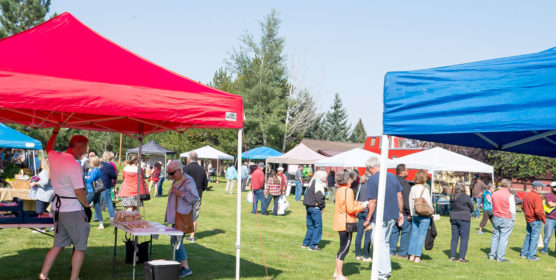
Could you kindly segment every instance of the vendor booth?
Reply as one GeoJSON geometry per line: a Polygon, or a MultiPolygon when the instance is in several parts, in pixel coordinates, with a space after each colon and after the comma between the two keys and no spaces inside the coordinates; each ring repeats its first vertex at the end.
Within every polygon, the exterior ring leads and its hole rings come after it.
{"type": "MultiPolygon", "coordinates": [[[[295,174],[298,168],[298,165],[313,165],[319,160],[327,158],[327,157],[316,152],[312,150],[302,143],[301,143],[296,146],[286,153],[280,156],[274,157],[268,157],[266,160],[267,163],[283,164],[287,164],[287,173],[291,175],[291,174],[295,174]]],[[[292,180],[288,180],[286,195],[289,195],[291,190],[292,186],[295,186],[295,182],[292,180]]],[[[309,180],[305,180],[304,179],[305,183],[304,187],[307,187],[309,180]]],[[[310,168],[313,170],[315,168],[310,168]]]]}
{"type": "MultiPolygon", "coordinates": [[[[238,152],[241,158],[243,115],[242,97],[211,88],[165,69],[127,50],[103,37],[83,24],[69,13],[64,13],[31,29],[7,38],[0,40],[0,112],[0,121],[18,123],[34,128],[56,127],[118,132],[139,140],[138,156],[141,161],[143,139],[147,134],[173,130],[182,132],[192,128],[229,128],[238,129],[238,152]]],[[[241,192],[237,191],[236,276],[239,280],[241,192]]],[[[135,260],[132,273],[135,280],[135,260]]],[[[140,192],[138,183],[137,201],[140,192]]]]}
{"type": "Polygon", "coordinates": [[[200,148],[187,152],[180,154],[180,158],[183,157],[188,158],[190,152],[197,152],[198,158],[202,159],[206,159],[215,160],[217,165],[216,171],[212,170],[212,175],[216,177],[216,182],[219,183],[219,178],[217,174],[220,170],[220,164],[221,160],[234,160],[234,157],[230,155],[220,151],[208,145],[207,145],[200,148]]]}
{"type": "MultiPolygon", "coordinates": [[[[154,165],[155,162],[160,161],[162,162],[162,166],[164,166],[164,170],[166,170],[167,160],[167,155],[175,154],[175,152],[165,149],[159,145],[155,141],[151,141],[146,144],[142,146],[142,152],[141,150],[142,155],[146,155],[149,156],[150,166],[154,165]]],[[[139,154],[139,147],[136,148],[128,149],[126,152],[126,159],[128,158],[128,154],[139,154]]]]}
{"type": "MultiPolygon", "coordinates": [[[[381,171],[377,203],[377,223],[382,223],[384,200],[386,157],[388,149],[388,135],[392,135],[415,139],[466,146],[531,154],[552,157],[556,156],[556,82],[556,47],[543,52],[422,70],[399,72],[390,72],[386,74],[384,86],[384,104],[381,171]]],[[[378,279],[377,267],[373,262],[372,279],[378,279]]],[[[379,259],[380,248],[374,251],[373,259],[379,259]]],[[[382,235],[382,228],[378,227],[376,237],[382,235]]],[[[375,240],[374,245],[383,246],[380,240],[375,240]]]]}
{"type": "Polygon", "coordinates": [[[283,155],[283,153],[269,147],[261,146],[250,150],[243,153],[243,158],[247,160],[257,160],[266,159],[270,157],[277,157],[283,155]]]}

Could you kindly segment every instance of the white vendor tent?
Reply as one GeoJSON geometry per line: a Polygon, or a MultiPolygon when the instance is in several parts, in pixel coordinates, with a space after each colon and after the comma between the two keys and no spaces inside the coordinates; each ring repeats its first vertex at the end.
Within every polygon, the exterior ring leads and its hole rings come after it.
{"type": "Polygon", "coordinates": [[[319,160],[315,162],[315,166],[332,167],[366,167],[366,162],[369,158],[374,157],[380,158],[380,155],[360,148],[356,148],[340,153],[331,157],[319,160]]]}
{"type": "Polygon", "coordinates": [[[314,164],[316,161],[327,158],[327,157],[316,152],[312,150],[305,145],[301,143],[296,146],[286,153],[280,156],[276,157],[268,157],[267,160],[268,163],[296,164],[314,164]]]}
{"type": "Polygon", "coordinates": [[[234,157],[230,155],[220,151],[208,145],[207,145],[200,148],[187,152],[182,153],[181,152],[180,157],[188,157],[189,153],[193,151],[197,153],[199,159],[200,158],[206,159],[227,160],[234,160],[234,157]]]}
{"type": "MultiPolygon", "coordinates": [[[[197,153],[198,157],[198,158],[205,159],[215,159],[217,162],[216,174],[218,174],[221,160],[234,160],[234,157],[230,155],[220,151],[208,145],[202,147],[188,152],[182,153],[180,154],[180,158],[183,157],[189,157],[189,153],[193,152],[193,151],[197,153]]],[[[217,175],[216,177],[216,181],[218,184],[219,180],[219,178],[217,175]]]]}
{"type": "Polygon", "coordinates": [[[441,171],[456,171],[465,172],[486,173],[493,174],[493,167],[491,166],[476,160],[444,149],[439,147],[434,148],[391,160],[388,164],[388,168],[395,168],[397,164],[404,163],[408,169],[426,169],[430,172],[441,171]]]}

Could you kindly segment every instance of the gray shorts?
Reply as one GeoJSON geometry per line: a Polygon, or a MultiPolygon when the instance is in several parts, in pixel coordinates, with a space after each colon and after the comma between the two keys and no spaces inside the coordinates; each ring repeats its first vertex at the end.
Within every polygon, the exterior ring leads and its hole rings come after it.
{"type": "Polygon", "coordinates": [[[56,228],[54,239],[54,247],[65,247],[70,246],[73,242],[75,250],[84,251],[87,249],[87,242],[91,225],[87,221],[87,217],[84,211],[74,211],[72,212],[59,212],[58,220],[55,224],[55,230],[56,228]]]}
{"type": "Polygon", "coordinates": [[[202,202],[201,198],[195,203],[194,208],[194,221],[197,221],[198,217],[199,217],[201,205],[201,200],[202,202]]]}

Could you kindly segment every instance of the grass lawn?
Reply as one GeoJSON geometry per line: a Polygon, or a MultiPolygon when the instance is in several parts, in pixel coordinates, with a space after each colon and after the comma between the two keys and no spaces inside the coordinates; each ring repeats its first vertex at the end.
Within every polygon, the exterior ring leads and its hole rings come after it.
{"type": "MultiPolygon", "coordinates": [[[[331,279],[339,243],[338,234],[332,230],[333,207],[326,207],[323,217],[324,229],[323,238],[320,244],[322,251],[315,252],[300,248],[305,232],[305,208],[290,195],[290,209],[286,216],[257,216],[250,214],[251,205],[245,202],[244,192],[242,202],[241,278],[265,279],[265,269],[258,227],[260,224],[268,274],[271,279],[331,279]]],[[[525,223],[523,214],[519,212],[515,228],[511,236],[506,256],[513,262],[501,263],[489,261],[487,257],[491,237],[489,224],[484,235],[476,234],[479,220],[474,219],[467,258],[470,262],[466,264],[448,262],[451,237],[449,219],[443,216],[437,223],[438,234],[434,249],[423,253],[424,264],[416,264],[397,259],[392,260],[392,279],[554,279],[556,256],[540,255],[542,261],[530,262],[520,258],[519,253],[525,234],[525,223]]],[[[189,263],[193,271],[192,279],[233,279],[235,275],[236,197],[224,194],[224,184],[211,184],[214,190],[205,192],[195,243],[184,242],[189,258],[189,263]]],[[[52,244],[52,238],[23,229],[2,229],[0,233],[0,279],[36,279],[46,253],[52,244]]],[[[113,227],[109,226],[102,230],[96,229],[98,223],[92,223],[86,258],[81,273],[81,279],[111,279],[114,235],[113,227]]],[[[356,261],[353,244],[345,261],[344,274],[350,279],[370,279],[370,264],[356,261]]],[[[66,249],[59,257],[50,275],[50,279],[69,279],[71,249],[66,249]]],[[[145,204],[147,220],[163,222],[167,197],[153,199],[145,204]]],[[[153,244],[153,259],[172,259],[168,236],[160,236],[153,244]]],[[[118,246],[117,273],[131,273],[131,265],[124,264],[124,248],[122,231],[118,231],[118,246]]],[[[168,191],[169,183],[165,181],[164,190],[168,191]]],[[[554,249],[554,240],[550,249],[554,249]]],[[[142,264],[138,268],[142,273],[142,264]]],[[[108,215],[104,212],[105,220],[108,215]]]]}

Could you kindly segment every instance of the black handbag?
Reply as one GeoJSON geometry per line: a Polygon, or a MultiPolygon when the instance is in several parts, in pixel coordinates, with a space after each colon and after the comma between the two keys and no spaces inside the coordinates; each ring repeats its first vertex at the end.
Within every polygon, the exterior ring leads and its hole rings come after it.
{"type": "Polygon", "coordinates": [[[94,191],[95,195],[96,194],[100,193],[106,189],[106,188],[101,179],[100,178],[92,182],[92,187],[94,191]]]}
{"type": "MultiPolygon", "coordinates": [[[[346,217],[346,232],[357,232],[358,228],[358,224],[357,222],[353,223],[348,223],[347,220],[347,204],[345,204],[345,209],[346,209],[345,213],[346,217]]],[[[345,200],[347,196],[347,187],[345,191],[345,198],[344,196],[345,200]]]]}
{"type": "Polygon", "coordinates": [[[125,263],[128,264],[132,264],[134,255],[136,259],[136,263],[143,263],[149,261],[150,257],[149,251],[150,241],[146,241],[141,243],[137,243],[137,252],[138,253],[134,254],[135,241],[131,238],[129,238],[126,233],[124,244],[125,242],[126,252],[125,263]]]}
{"type": "Polygon", "coordinates": [[[140,200],[142,201],[146,201],[150,200],[150,194],[146,193],[148,194],[140,194],[140,200]]]}

